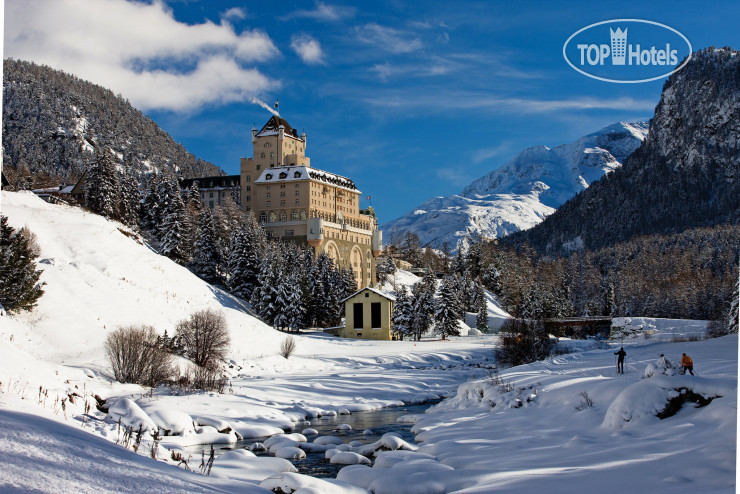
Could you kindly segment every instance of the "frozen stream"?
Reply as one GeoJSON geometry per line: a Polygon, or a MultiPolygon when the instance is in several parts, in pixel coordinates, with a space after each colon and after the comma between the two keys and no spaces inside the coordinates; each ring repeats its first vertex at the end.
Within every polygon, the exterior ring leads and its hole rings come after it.
{"type": "MultiPolygon", "coordinates": [[[[400,423],[396,420],[403,415],[414,414],[423,414],[430,407],[439,402],[437,401],[398,407],[391,407],[343,415],[315,418],[297,424],[293,432],[301,433],[304,429],[309,428],[317,430],[319,436],[335,436],[341,439],[346,444],[352,441],[358,441],[364,444],[373,443],[387,433],[392,432],[399,434],[405,441],[415,443],[415,436],[410,430],[414,423],[400,423]],[[339,424],[347,424],[353,428],[350,430],[337,430],[339,424]],[[372,431],[372,434],[364,434],[366,430],[372,431]]],[[[298,460],[290,460],[302,474],[310,475],[319,478],[334,478],[340,469],[347,465],[331,464],[323,452],[307,453],[306,458],[298,460]]],[[[221,445],[215,445],[215,455],[217,456],[229,450],[241,448],[247,449],[256,442],[262,442],[268,438],[248,438],[238,442],[232,447],[225,447],[221,445]]],[[[193,460],[200,460],[201,451],[205,451],[207,457],[210,451],[210,445],[204,445],[185,449],[193,455],[193,460]]],[[[260,456],[270,456],[267,452],[255,453],[260,456]]],[[[312,442],[317,436],[307,436],[308,441],[312,442]]]]}

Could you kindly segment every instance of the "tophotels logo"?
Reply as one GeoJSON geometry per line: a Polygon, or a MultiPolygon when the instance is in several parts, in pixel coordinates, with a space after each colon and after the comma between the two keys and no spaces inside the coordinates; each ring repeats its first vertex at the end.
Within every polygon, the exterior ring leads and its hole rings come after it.
{"type": "Polygon", "coordinates": [[[678,31],[668,26],[656,22],[637,19],[615,19],[592,24],[577,31],[567,39],[563,46],[563,55],[567,63],[577,71],[589,77],[603,81],[617,83],[637,83],[651,81],[666,77],[684,67],[691,57],[692,47],[688,39],[678,31]],[[676,67],[680,59],[685,59],[680,66],[676,67]]]}

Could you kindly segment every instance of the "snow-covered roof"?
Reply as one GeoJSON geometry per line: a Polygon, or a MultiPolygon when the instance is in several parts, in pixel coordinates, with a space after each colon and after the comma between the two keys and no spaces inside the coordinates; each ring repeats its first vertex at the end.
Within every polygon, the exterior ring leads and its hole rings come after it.
{"type": "Polygon", "coordinates": [[[390,294],[371,287],[366,287],[339,301],[342,303],[365,291],[370,291],[387,299],[393,302],[396,302],[396,297],[390,294]]]}
{"type": "Polygon", "coordinates": [[[303,140],[298,135],[297,131],[291,127],[289,123],[284,119],[278,116],[273,115],[256,135],[259,137],[277,135],[279,134],[279,128],[281,125],[284,129],[284,134],[291,137],[303,140]]]}
{"type": "Polygon", "coordinates": [[[268,168],[263,171],[255,183],[272,183],[289,181],[312,180],[326,183],[356,193],[360,193],[353,181],[348,178],[303,165],[301,166],[285,166],[268,168]]]}

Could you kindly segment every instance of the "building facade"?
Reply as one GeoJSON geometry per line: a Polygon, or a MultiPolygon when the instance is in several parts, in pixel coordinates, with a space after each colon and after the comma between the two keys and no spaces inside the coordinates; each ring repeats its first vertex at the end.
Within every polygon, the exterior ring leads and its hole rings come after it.
{"type": "Polygon", "coordinates": [[[355,293],[343,301],[345,305],[345,326],[339,329],[338,336],[346,338],[356,338],[378,340],[394,340],[391,330],[391,315],[396,298],[373,288],[367,287],[355,293]]]}
{"type": "Polygon", "coordinates": [[[180,184],[183,191],[192,187],[193,183],[197,183],[202,203],[212,209],[216,206],[223,206],[230,197],[237,205],[241,204],[241,175],[226,175],[224,176],[218,176],[199,178],[181,179],[180,184]]]}
{"type": "Polygon", "coordinates": [[[360,192],[351,179],[311,167],[310,160],[305,154],[307,138],[305,132],[300,135],[282,118],[274,116],[259,131],[252,129],[253,158],[240,158],[242,210],[254,214],[269,236],[310,245],[317,256],[323,252],[327,253],[339,267],[352,268],[359,288],[375,283],[375,258],[381,251],[382,239],[374,212],[359,209],[360,192]]]}

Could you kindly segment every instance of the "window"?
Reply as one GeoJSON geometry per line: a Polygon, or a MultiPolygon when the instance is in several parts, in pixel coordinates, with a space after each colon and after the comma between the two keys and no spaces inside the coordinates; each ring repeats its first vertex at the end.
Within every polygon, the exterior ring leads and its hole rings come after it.
{"type": "Polygon", "coordinates": [[[271,207],[271,201],[267,201],[266,203],[266,207],[271,207]]]}
{"type": "Polygon", "coordinates": [[[276,218],[276,216],[275,212],[270,212],[269,216],[270,220],[270,222],[275,222],[276,218]]]}
{"type": "Polygon", "coordinates": [[[209,201],[209,207],[212,208],[214,207],[214,203],[213,201],[209,201]]]}
{"type": "Polygon", "coordinates": [[[266,222],[267,220],[267,214],[265,212],[261,212],[260,215],[260,222],[266,222]]]}
{"type": "Polygon", "coordinates": [[[300,199],[296,199],[295,201],[295,205],[300,205],[300,199]]]}
{"type": "Polygon", "coordinates": [[[271,180],[272,178],[272,174],[269,173],[265,175],[265,179],[267,180],[271,180]]]}
{"type": "Polygon", "coordinates": [[[294,211],[291,212],[291,220],[297,220],[298,218],[298,212],[294,210],[294,211]]]}
{"type": "Polygon", "coordinates": [[[246,206],[246,211],[251,211],[251,206],[246,206]]]}
{"type": "Polygon", "coordinates": [[[287,219],[287,213],[285,211],[281,211],[280,214],[280,221],[286,221],[287,219]]]}
{"type": "Polygon", "coordinates": [[[251,182],[251,176],[247,175],[245,178],[246,183],[247,182],[251,182]]]}
{"type": "Polygon", "coordinates": [[[305,210],[301,210],[300,214],[300,218],[301,220],[305,220],[306,218],[306,212],[305,210]]]}
{"type": "Polygon", "coordinates": [[[248,184],[245,188],[245,189],[247,192],[251,191],[251,186],[249,185],[248,184]]]}
{"type": "Polygon", "coordinates": [[[269,199],[271,198],[271,193],[267,192],[269,193],[266,193],[266,198],[269,199]]]}
{"type": "Polygon", "coordinates": [[[286,172],[282,172],[279,174],[279,178],[282,179],[286,179],[288,175],[287,174],[286,172]]]}
{"type": "MultiPolygon", "coordinates": [[[[299,178],[301,177],[301,173],[298,171],[297,170],[294,174],[294,178],[299,178]]],[[[295,185],[298,186],[298,184],[295,185]]]]}
{"type": "Polygon", "coordinates": [[[248,196],[245,196],[246,203],[247,202],[251,201],[251,196],[247,195],[248,196]]]}
{"type": "Polygon", "coordinates": [[[267,190],[270,190],[271,188],[270,184],[269,186],[268,184],[266,187],[267,190]]]}
{"type": "Polygon", "coordinates": [[[286,201],[285,200],[281,200],[280,203],[281,206],[285,206],[286,205],[286,201]]]}
{"type": "Polygon", "coordinates": [[[285,191],[281,191],[280,193],[280,197],[285,197],[285,191]]]}
{"type": "Polygon", "coordinates": [[[265,154],[263,151],[260,156],[261,158],[265,158],[265,154]]]}
{"type": "Polygon", "coordinates": [[[274,159],[274,152],[270,152],[270,159],[274,159]]]}
{"type": "Polygon", "coordinates": [[[353,303],[353,329],[363,329],[363,311],[364,303],[353,303]]]}
{"type": "Polygon", "coordinates": [[[209,194],[209,198],[213,198],[213,192],[210,192],[209,194]]]}
{"type": "Polygon", "coordinates": [[[300,191],[295,191],[295,196],[298,197],[300,196],[300,191]]]}
{"type": "MultiPolygon", "coordinates": [[[[261,169],[261,165],[259,164],[256,165],[256,170],[260,170],[261,169]]],[[[262,153],[263,155],[264,158],[264,153],[262,153]]]]}
{"type": "Polygon", "coordinates": [[[377,302],[373,302],[375,303],[371,303],[371,328],[376,329],[381,328],[381,304],[377,302]]]}
{"type": "Polygon", "coordinates": [[[268,148],[271,147],[271,143],[270,142],[266,142],[264,145],[264,147],[268,148]]]}
{"type": "Polygon", "coordinates": [[[294,236],[294,230],[290,229],[292,230],[285,230],[285,236],[291,237],[294,236]]]}

